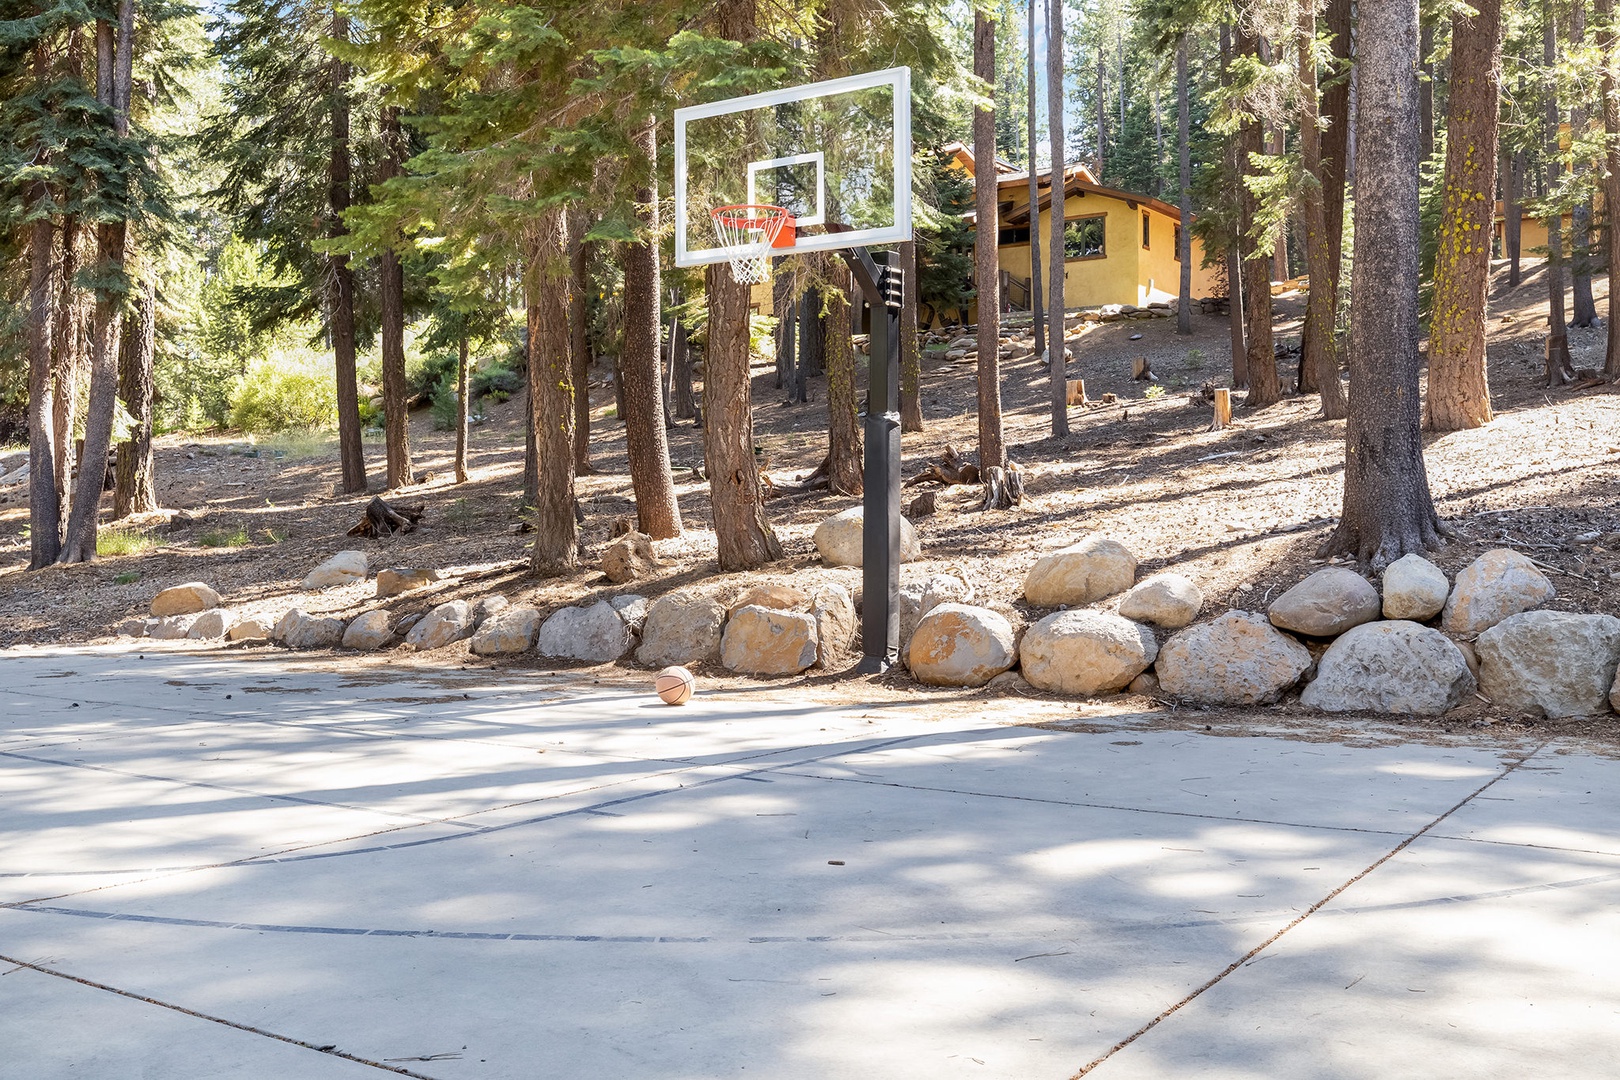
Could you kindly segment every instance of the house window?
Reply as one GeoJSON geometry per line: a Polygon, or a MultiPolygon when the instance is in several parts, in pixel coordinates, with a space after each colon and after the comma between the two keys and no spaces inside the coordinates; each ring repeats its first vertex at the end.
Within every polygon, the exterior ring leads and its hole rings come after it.
{"type": "Polygon", "coordinates": [[[1143,249],[1150,249],[1150,216],[1148,212],[1144,211],[1141,216],[1142,236],[1141,244],[1143,249]]]}
{"type": "Polygon", "coordinates": [[[999,244],[1003,246],[1009,245],[1026,244],[1030,242],[1030,230],[1027,226],[1023,228],[1009,228],[1000,230],[998,237],[999,244]]]}
{"type": "Polygon", "coordinates": [[[1106,214],[1076,219],[1068,223],[1065,230],[1065,258],[1069,260],[1105,258],[1105,232],[1106,214]]]}
{"type": "Polygon", "coordinates": [[[1174,258],[1178,263],[1181,259],[1182,243],[1182,226],[1178,224],[1174,228],[1174,258]]]}

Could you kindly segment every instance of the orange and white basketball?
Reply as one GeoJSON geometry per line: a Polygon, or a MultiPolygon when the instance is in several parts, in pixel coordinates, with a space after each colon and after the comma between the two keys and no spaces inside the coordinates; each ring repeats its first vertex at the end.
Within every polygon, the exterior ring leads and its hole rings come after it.
{"type": "Polygon", "coordinates": [[[658,672],[655,678],[655,689],[662,702],[671,706],[682,705],[690,699],[695,689],[695,678],[684,666],[670,666],[658,672]]]}

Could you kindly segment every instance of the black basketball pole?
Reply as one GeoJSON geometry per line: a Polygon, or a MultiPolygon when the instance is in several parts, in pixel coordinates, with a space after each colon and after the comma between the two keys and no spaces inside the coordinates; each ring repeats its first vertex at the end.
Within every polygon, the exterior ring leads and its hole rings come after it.
{"type": "Polygon", "coordinates": [[[871,308],[863,483],[863,559],[862,658],[856,671],[866,674],[885,672],[899,660],[899,605],[901,456],[899,402],[900,309],[904,286],[899,268],[878,265],[865,248],[841,251],[871,308]]]}

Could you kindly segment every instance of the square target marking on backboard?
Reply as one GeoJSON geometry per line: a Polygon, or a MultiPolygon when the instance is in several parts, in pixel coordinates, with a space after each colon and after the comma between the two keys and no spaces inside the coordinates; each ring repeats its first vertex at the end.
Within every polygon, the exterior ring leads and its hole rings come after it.
{"type": "Polygon", "coordinates": [[[748,245],[728,245],[716,232],[711,214],[718,208],[746,204],[784,207],[793,218],[793,242],[776,250],[778,254],[893,244],[911,240],[911,141],[909,69],[902,67],[678,109],[674,113],[676,265],[694,267],[749,255],[748,245]]]}

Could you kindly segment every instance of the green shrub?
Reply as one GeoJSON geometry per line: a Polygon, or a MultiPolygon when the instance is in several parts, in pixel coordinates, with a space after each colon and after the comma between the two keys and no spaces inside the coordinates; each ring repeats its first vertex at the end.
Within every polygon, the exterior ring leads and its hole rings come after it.
{"type": "Polygon", "coordinates": [[[456,373],[452,371],[442,377],[433,389],[430,408],[435,430],[446,431],[455,429],[457,413],[456,373]]]}
{"type": "Polygon", "coordinates": [[[134,571],[128,571],[116,575],[114,579],[114,583],[120,585],[125,585],[134,583],[140,580],[141,574],[134,571]]]}
{"type": "Polygon", "coordinates": [[[202,534],[199,538],[199,543],[206,547],[238,547],[250,545],[251,540],[247,530],[239,524],[232,528],[211,530],[202,534]]]}
{"type": "Polygon", "coordinates": [[[456,382],[458,359],[456,352],[442,351],[429,354],[420,358],[414,363],[408,363],[406,371],[407,396],[426,394],[437,401],[441,387],[447,385],[453,395],[456,382]]]}
{"type": "Polygon", "coordinates": [[[114,525],[97,530],[96,550],[97,556],[113,556],[141,554],[159,545],[159,540],[146,530],[128,526],[114,525]]]}
{"type": "Polygon", "coordinates": [[[266,359],[252,361],[232,389],[230,420],[232,426],[247,432],[272,433],[295,429],[316,430],[332,428],[336,417],[335,376],[330,361],[323,363],[316,357],[278,351],[266,359]]]}
{"type": "Polygon", "coordinates": [[[472,373],[470,377],[470,399],[475,402],[487,396],[499,403],[507,400],[523,388],[523,375],[500,361],[493,361],[483,368],[472,373]]]}

